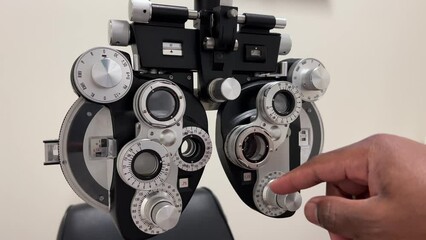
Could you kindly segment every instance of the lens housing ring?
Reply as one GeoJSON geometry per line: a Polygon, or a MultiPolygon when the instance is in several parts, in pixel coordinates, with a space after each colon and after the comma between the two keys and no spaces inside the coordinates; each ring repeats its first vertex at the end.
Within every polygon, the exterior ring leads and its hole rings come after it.
{"type": "Polygon", "coordinates": [[[153,187],[159,186],[164,183],[169,175],[171,167],[171,155],[165,147],[159,143],[151,140],[143,139],[134,139],[122,148],[117,158],[117,170],[122,180],[128,185],[133,188],[137,190],[147,190],[153,187]],[[138,178],[137,174],[135,174],[133,165],[136,158],[137,158],[138,154],[144,152],[154,152],[162,159],[159,159],[159,165],[161,170],[154,173],[155,175],[150,178],[142,179],[138,178]]]}
{"type": "Polygon", "coordinates": [[[193,140],[195,145],[191,146],[187,146],[190,148],[191,157],[196,157],[196,161],[192,162],[184,161],[188,159],[182,156],[181,150],[181,146],[177,153],[175,154],[174,159],[175,162],[178,166],[181,169],[188,172],[194,172],[199,170],[206,166],[210,159],[212,154],[212,148],[213,150],[212,143],[210,137],[208,133],[202,129],[197,127],[186,127],[183,131],[183,139],[182,143],[187,139],[193,140]],[[201,146],[202,145],[201,149],[197,149],[201,146]]]}
{"type": "Polygon", "coordinates": [[[135,95],[133,105],[135,113],[139,120],[144,122],[152,126],[164,128],[172,126],[178,123],[183,117],[185,113],[186,107],[186,103],[184,94],[182,90],[174,83],[170,81],[162,79],[157,79],[149,82],[141,86],[135,95]],[[150,101],[149,98],[157,91],[165,91],[169,93],[173,98],[175,102],[175,108],[171,112],[170,117],[162,119],[154,115],[147,105],[150,101]]]}
{"type": "Polygon", "coordinates": [[[239,126],[233,130],[227,139],[225,143],[225,152],[229,159],[236,165],[249,170],[256,170],[263,166],[267,163],[269,155],[274,149],[274,142],[268,131],[261,127],[257,126],[239,126]],[[259,136],[263,139],[263,143],[256,142],[254,146],[256,147],[257,156],[261,153],[261,158],[257,160],[249,159],[248,160],[247,155],[244,150],[245,143],[247,142],[249,137],[254,135],[259,136]],[[263,155],[259,149],[261,146],[264,150],[263,155]]]}
{"type": "Polygon", "coordinates": [[[261,90],[258,96],[257,100],[259,109],[262,116],[269,122],[273,124],[282,125],[288,125],[293,122],[299,117],[302,110],[302,100],[300,92],[298,88],[291,83],[283,81],[284,82],[277,82],[266,84],[261,90]],[[291,104],[292,109],[286,111],[286,114],[278,113],[275,103],[276,97],[282,92],[286,98],[290,96],[293,98],[288,100],[291,104]]]}

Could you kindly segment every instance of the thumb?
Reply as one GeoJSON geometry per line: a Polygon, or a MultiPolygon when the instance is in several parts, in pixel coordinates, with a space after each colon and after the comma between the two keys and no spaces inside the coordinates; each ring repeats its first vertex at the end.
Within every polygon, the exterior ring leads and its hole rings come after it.
{"type": "Polygon", "coordinates": [[[374,207],[370,199],[362,200],[351,200],[339,197],[330,197],[319,197],[311,199],[305,206],[305,214],[307,219],[312,223],[320,226],[335,234],[343,236],[347,238],[355,238],[371,228],[371,214],[374,214],[374,207]]]}

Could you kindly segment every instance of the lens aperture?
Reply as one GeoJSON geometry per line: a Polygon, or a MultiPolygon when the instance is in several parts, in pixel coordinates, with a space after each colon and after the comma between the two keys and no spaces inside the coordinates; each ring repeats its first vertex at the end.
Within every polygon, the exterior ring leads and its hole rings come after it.
{"type": "Polygon", "coordinates": [[[171,119],[175,116],[177,112],[179,107],[179,103],[176,94],[169,89],[165,88],[159,88],[152,91],[148,96],[146,105],[148,111],[153,118],[159,121],[166,121],[171,119]]]}
{"type": "Polygon", "coordinates": [[[190,135],[186,137],[185,137],[179,150],[179,153],[183,161],[187,162],[188,163],[195,163],[201,160],[204,155],[205,149],[205,145],[202,139],[195,135],[190,135]]]}
{"type": "Polygon", "coordinates": [[[269,148],[268,141],[264,135],[257,133],[252,133],[245,138],[242,147],[244,157],[249,161],[253,163],[257,163],[262,161],[265,160],[269,152],[269,148]]]}
{"type": "Polygon", "coordinates": [[[274,96],[273,101],[273,107],[276,113],[281,116],[287,116],[292,113],[295,107],[295,99],[293,95],[290,92],[286,91],[280,91],[274,96]]]}
{"type": "Polygon", "coordinates": [[[132,169],[134,173],[139,179],[146,180],[150,180],[154,178],[158,175],[161,170],[161,157],[156,152],[152,151],[144,151],[139,154],[136,157],[133,162],[132,169]]]}

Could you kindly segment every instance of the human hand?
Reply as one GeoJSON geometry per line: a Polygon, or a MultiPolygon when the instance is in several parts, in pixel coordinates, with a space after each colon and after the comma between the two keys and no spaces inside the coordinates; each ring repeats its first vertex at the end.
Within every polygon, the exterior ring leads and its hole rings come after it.
{"type": "Polygon", "coordinates": [[[271,189],[278,194],[287,194],[311,187],[322,182],[327,182],[326,196],[313,198],[305,206],[305,215],[309,221],[328,230],[332,240],[341,240],[354,239],[358,240],[399,239],[405,239],[409,240],[426,239],[426,146],[416,142],[396,136],[386,135],[377,135],[354,144],[316,157],[310,161],[280,178],[271,185],[271,189]]]}

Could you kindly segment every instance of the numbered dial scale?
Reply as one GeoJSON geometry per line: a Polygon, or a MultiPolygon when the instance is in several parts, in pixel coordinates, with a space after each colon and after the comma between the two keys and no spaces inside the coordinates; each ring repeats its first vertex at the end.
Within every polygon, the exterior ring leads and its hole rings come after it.
{"type": "Polygon", "coordinates": [[[91,49],[86,52],[79,57],[74,64],[72,72],[72,83],[74,88],[78,95],[80,95],[91,101],[103,104],[115,102],[124,97],[130,89],[133,79],[132,67],[129,61],[121,52],[108,48],[99,47],[91,49]]]}
{"type": "Polygon", "coordinates": [[[132,201],[130,210],[133,221],[140,230],[148,234],[154,235],[163,233],[176,226],[182,210],[182,199],[178,191],[172,186],[166,183],[155,189],[146,191],[138,191],[135,195],[132,201]]]}
{"type": "Polygon", "coordinates": [[[179,168],[185,171],[190,172],[198,171],[207,165],[212,153],[212,143],[210,138],[207,132],[200,128],[194,127],[188,127],[183,129],[183,143],[178,152],[175,154],[174,159],[179,168]]]}
{"type": "Polygon", "coordinates": [[[293,212],[300,208],[302,203],[302,199],[300,193],[298,192],[292,194],[284,195],[278,195],[272,192],[273,191],[269,188],[269,184],[283,175],[284,173],[279,171],[275,171],[270,173],[260,180],[257,183],[253,193],[254,201],[257,208],[264,214],[271,217],[277,217],[283,214],[287,211],[293,212]]]}
{"type": "Polygon", "coordinates": [[[289,82],[282,82],[276,83],[277,82],[268,84],[262,89],[263,93],[260,93],[258,100],[260,109],[260,113],[271,123],[280,125],[285,124],[289,124],[296,120],[300,115],[302,107],[302,102],[301,95],[297,87],[289,82]]]}
{"type": "Polygon", "coordinates": [[[126,145],[120,153],[117,160],[117,169],[120,176],[126,184],[135,189],[142,190],[151,189],[159,186],[164,183],[167,178],[170,171],[170,154],[164,146],[152,140],[146,140],[136,139],[126,145]]]}

